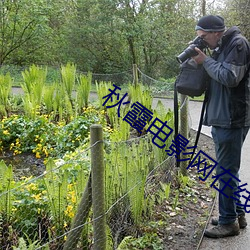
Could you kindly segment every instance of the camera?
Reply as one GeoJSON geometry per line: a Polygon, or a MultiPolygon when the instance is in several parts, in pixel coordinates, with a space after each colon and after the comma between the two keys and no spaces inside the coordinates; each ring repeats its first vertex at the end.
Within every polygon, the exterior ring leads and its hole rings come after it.
{"type": "Polygon", "coordinates": [[[190,44],[181,54],[177,56],[177,59],[179,63],[182,63],[187,60],[187,59],[196,55],[198,55],[199,54],[195,51],[195,47],[200,48],[198,49],[202,50],[206,48],[207,48],[207,44],[201,37],[197,36],[190,44]]]}

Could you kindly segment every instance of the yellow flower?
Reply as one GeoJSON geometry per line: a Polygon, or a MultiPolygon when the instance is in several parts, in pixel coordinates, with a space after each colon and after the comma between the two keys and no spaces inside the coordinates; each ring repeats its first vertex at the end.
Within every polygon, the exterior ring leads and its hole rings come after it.
{"type": "Polygon", "coordinates": [[[46,147],[43,147],[43,150],[42,150],[46,157],[48,157],[48,155],[49,155],[46,147]]]}
{"type": "Polygon", "coordinates": [[[31,196],[37,201],[40,201],[41,199],[41,193],[38,194],[34,195],[31,196]]]}
{"type": "Polygon", "coordinates": [[[26,188],[28,191],[32,191],[37,190],[37,185],[33,183],[30,183],[30,184],[26,186],[26,188]]]}
{"type": "Polygon", "coordinates": [[[36,152],[36,158],[39,158],[37,159],[41,158],[41,156],[39,152],[36,152]]]}
{"type": "Polygon", "coordinates": [[[76,203],[76,196],[74,195],[72,195],[71,199],[72,203],[76,203]]]}
{"type": "Polygon", "coordinates": [[[23,152],[21,151],[20,151],[16,149],[16,151],[15,149],[13,154],[16,155],[21,154],[23,152]]]}
{"type": "Polygon", "coordinates": [[[10,134],[8,130],[4,130],[3,133],[5,135],[9,135],[10,134]]]}
{"type": "Polygon", "coordinates": [[[70,216],[68,217],[72,218],[74,217],[73,206],[72,205],[68,205],[66,209],[66,211],[64,211],[65,215],[70,216]]]}
{"type": "Polygon", "coordinates": [[[17,211],[17,208],[14,208],[13,206],[12,211],[13,212],[17,211]]]}

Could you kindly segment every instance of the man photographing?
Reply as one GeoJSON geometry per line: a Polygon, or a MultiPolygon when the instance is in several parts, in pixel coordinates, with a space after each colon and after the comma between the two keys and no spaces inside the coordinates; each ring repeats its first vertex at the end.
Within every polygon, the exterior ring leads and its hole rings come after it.
{"type": "Polygon", "coordinates": [[[247,224],[245,216],[244,208],[236,198],[235,192],[239,191],[238,187],[239,183],[239,174],[242,146],[248,132],[250,124],[250,78],[249,74],[250,68],[250,45],[246,38],[242,36],[240,30],[235,26],[226,30],[223,17],[212,15],[201,17],[195,28],[197,35],[204,40],[213,52],[211,57],[204,54],[199,48],[194,48],[199,55],[192,57],[198,64],[202,64],[211,79],[208,88],[208,97],[205,116],[202,124],[213,127],[211,131],[215,147],[216,156],[218,164],[216,170],[216,175],[220,175],[218,190],[222,190],[219,193],[219,219],[212,219],[212,224],[215,226],[205,231],[206,237],[219,238],[229,236],[238,235],[241,228],[245,228],[247,224]]]}

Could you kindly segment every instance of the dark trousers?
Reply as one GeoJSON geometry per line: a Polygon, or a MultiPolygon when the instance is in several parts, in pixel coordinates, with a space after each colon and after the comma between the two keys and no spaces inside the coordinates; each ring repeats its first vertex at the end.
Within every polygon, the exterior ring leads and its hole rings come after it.
{"type": "MultiPolygon", "coordinates": [[[[219,224],[231,224],[236,220],[237,216],[245,213],[244,207],[235,204],[240,203],[231,197],[239,198],[233,194],[234,192],[239,191],[238,188],[240,178],[239,177],[239,173],[241,158],[241,154],[242,146],[248,132],[249,127],[229,129],[218,127],[212,127],[212,136],[215,144],[215,148],[216,156],[218,164],[216,170],[216,175],[221,175],[218,182],[219,184],[218,189],[223,191],[219,191],[219,224]],[[230,173],[225,173],[226,170],[230,170],[230,173]],[[221,166],[225,169],[224,171],[221,166]]],[[[241,182],[240,185],[245,184],[241,182]]]]}

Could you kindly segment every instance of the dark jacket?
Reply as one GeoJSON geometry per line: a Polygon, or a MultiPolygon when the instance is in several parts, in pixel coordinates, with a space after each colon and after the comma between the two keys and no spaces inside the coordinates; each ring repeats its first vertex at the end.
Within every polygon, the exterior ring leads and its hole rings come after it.
{"type": "Polygon", "coordinates": [[[212,57],[207,57],[203,64],[205,69],[211,78],[208,95],[208,99],[205,117],[204,118],[204,125],[213,126],[217,126],[225,128],[238,128],[248,126],[250,126],[250,77],[249,73],[250,57],[250,46],[247,40],[240,34],[240,30],[236,27],[233,27],[225,32],[218,50],[214,50],[212,57]]]}

